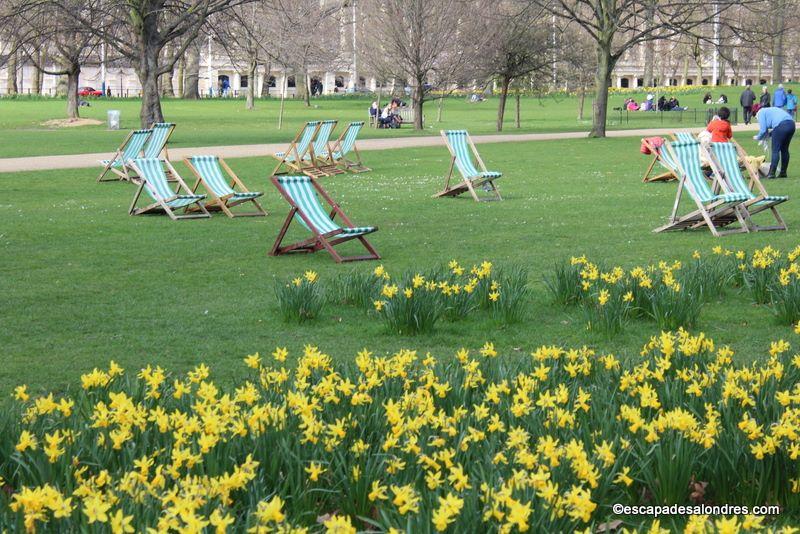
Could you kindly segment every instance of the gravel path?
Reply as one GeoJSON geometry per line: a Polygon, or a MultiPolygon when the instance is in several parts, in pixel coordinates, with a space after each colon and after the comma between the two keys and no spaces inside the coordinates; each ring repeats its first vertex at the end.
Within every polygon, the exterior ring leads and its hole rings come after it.
{"type": "MultiPolygon", "coordinates": [[[[25,157],[17,158],[0,158],[0,173],[11,172],[99,167],[99,160],[110,158],[113,154],[107,153],[25,157]]],[[[270,144],[177,148],[169,150],[170,160],[179,160],[191,155],[212,154],[227,158],[267,156],[285,149],[286,143],[270,144]]],[[[373,139],[358,140],[358,149],[363,151],[433,146],[444,145],[441,136],[421,136],[417,137],[373,139]]],[[[472,137],[477,144],[488,143],[538,141],[586,138],[587,132],[564,132],[554,133],[502,134],[478,135],[472,137]]],[[[651,129],[617,130],[607,132],[608,137],[632,137],[663,136],[673,132],[675,128],[655,128],[651,129]]],[[[734,132],[757,131],[757,125],[738,125],[733,127],[734,132]]],[[[699,131],[703,128],[690,128],[689,131],[699,131]]]]}

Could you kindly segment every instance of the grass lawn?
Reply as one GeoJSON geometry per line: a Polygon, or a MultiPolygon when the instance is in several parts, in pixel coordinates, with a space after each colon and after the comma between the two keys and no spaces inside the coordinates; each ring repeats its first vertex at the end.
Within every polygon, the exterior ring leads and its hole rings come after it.
{"type": "MultiPolygon", "coordinates": [[[[287,100],[283,129],[277,130],[279,101],[275,99],[258,100],[254,111],[246,111],[242,99],[188,101],[171,98],[163,102],[165,119],[179,125],[171,139],[171,146],[182,147],[289,142],[304,121],[332,118],[342,121],[365,120],[371,98],[340,97],[315,99],[311,108],[296,100],[287,100]]],[[[121,110],[121,131],[108,131],[104,125],[75,128],[49,128],[42,125],[45,121],[64,117],[64,99],[0,99],[0,157],[8,157],[114,151],[130,129],[139,127],[139,101],[135,99],[117,100],[91,99],[91,107],[80,108],[82,117],[106,121],[107,109],[121,110]]],[[[578,98],[571,96],[556,95],[538,98],[526,97],[522,99],[521,129],[514,128],[514,100],[509,101],[506,117],[506,132],[515,133],[573,131],[588,131],[591,126],[591,98],[586,96],[584,120],[578,121],[578,98]]],[[[445,99],[441,123],[437,121],[437,101],[425,104],[426,129],[421,133],[408,127],[397,130],[363,129],[361,137],[435,135],[443,128],[467,128],[474,134],[495,134],[497,97],[475,104],[467,103],[463,96],[445,99]]],[[[709,88],[701,88],[677,95],[683,105],[701,111],[682,114],[631,113],[621,125],[619,114],[611,109],[622,105],[624,98],[631,96],[642,102],[645,95],[641,93],[610,96],[609,128],[687,127],[703,125],[705,106],[700,103],[702,94],[709,88]]],[[[737,100],[740,88],[726,87],[714,91],[715,95],[725,91],[733,104],[737,100]]]]}
{"type": "MultiPolygon", "coordinates": [[[[245,371],[239,359],[252,352],[270,353],[276,346],[287,346],[294,356],[306,344],[316,344],[337,358],[349,358],[365,346],[379,353],[409,346],[448,357],[460,346],[477,348],[490,339],[500,351],[525,354],[541,344],[590,345],[625,356],[636,356],[642,344],[657,331],[654,322],[634,321],[613,342],[589,336],[581,313],[550,304],[540,279],[556,260],[584,253],[598,261],[627,266],[664,259],[689,259],[693,250],[709,251],[716,244],[750,250],[769,244],[785,250],[796,245],[800,216],[794,199],[781,210],[791,230],[714,238],[706,231],[654,235],[650,231],[669,215],[676,184],[640,184],[640,177],[648,161],[639,154],[637,138],[483,145],[480,152],[490,167],[505,172],[499,183],[505,201],[477,204],[466,198],[432,200],[447,167],[446,151],[437,148],[365,153],[365,161],[374,172],[324,179],[324,185],[357,224],[377,224],[381,230],[371,238],[389,272],[433,267],[455,258],[468,265],[474,262],[519,263],[529,268],[534,295],[525,321],[512,327],[499,327],[479,314],[460,323],[440,322],[436,334],[404,338],[385,333],[382,323],[350,307],[329,306],[319,319],[301,326],[284,324],[279,318],[273,292],[274,283],[313,268],[326,280],[352,269],[371,271],[377,262],[337,266],[325,253],[275,258],[266,255],[288,208],[266,179],[271,163],[262,159],[232,160],[232,166],[252,190],[264,190],[269,217],[231,220],[216,214],[212,219],[172,222],[163,216],[130,218],[126,211],[135,189],[127,183],[94,183],[96,169],[10,174],[0,176],[0,274],[4,296],[0,314],[0,342],[4,349],[0,378],[1,398],[19,383],[30,383],[34,390],[62,387],[82,373],[113,359],[130,370],[152,362],[178,372],[205,361],[224,382],[245,371]]],[[[764,356],[771,340],[794,337],[787,328],[776,325],[768,309],[751,305],[748,297],[730,289],[724,299],[704,307],[699,328],[721,343],[729,343],[744,361],[764,356]]],[[[800,198],[796,169],[792,179],[767,182],[771,193],[800,198]]]]}

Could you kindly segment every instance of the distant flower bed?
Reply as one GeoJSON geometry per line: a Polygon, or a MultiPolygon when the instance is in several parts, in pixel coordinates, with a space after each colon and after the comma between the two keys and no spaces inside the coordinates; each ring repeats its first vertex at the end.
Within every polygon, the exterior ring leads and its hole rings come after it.
{"type": "Polygon", "coordinates": [[[703,303],[722,297],[728,289],[748,290],[755,304],[767,304],[780,324],[788,325],[800,321],[800,264],[796,263],[800,255],[800,246],[785,254],[769,246],[756,250],[750,256],[743,250],[729,250],[717,245],[708,256],[704,256],[698,251],[693,252],[691,261],[663,261],[626,270],[619,266],[605,268],[581,256],[556,264],[544,280],[553,302],[568,306],[580,306],[586,319],[587,328],[610,337],[617,334],[633,316],[651,319],[662,329],[670,330],[696,327],[703,303]]]}
{"type": "Polygon", "coordinates": [[[383,321],[389,333],[404,334],[428,333],[433,331],[437,322],[441,320],[457,321],[473,313],[483,312],[499,323],[508,324],[521,321],[529,300],[528,274],[526,269],[519,266],[496,267],[490,262],[486,261],[467,269],[454,260],[446,267],[437,267],[425,272],[404,272],[394,278],[381,264],[370,273],[356,270],[334,279],[328,284],[319,280],[318,273],[311,271],[276,286],[276,296],[283,317],[288,321],[302,321],[315,318],[326,302],[335,302],[360,308],[383,321]]]}
{"type": "MultiPolygon", "coordinates": [[[[772,342],[768,355],[749,365],[734,365],[731,351],[706,337],[681,331],[656,335],[643,347],[640,358],[627,366],[613,355],[544,345],[528,355],[500,353],[489,343],[476,353],[462,348],[454,356],[404,350],[385,356],[362,351],[350,362],[337,362],[311,345],[291,366],[288,351],[278,348],[271,357],[247,356],[248,377],[234,388],[215,385],[205,364],[181,376],[149,365],[134,375],[115,365],[83,375],[77,393],[32,396],[23,385],[16,389],[14,406],[0,417],[0,522],[6,531],[113,532],[351,532],[368,530],[383,532],[589,532],[615,519],[611,504],[638,505],[732,503],[746,505],[777,504],[789,511],[800,506],[800,389],[800,356],[793,356],[786,340],[772,342]]],[[[767,526],[771,517],[711,517],[700,515],[688,518],[686,532],[733,532],[767,526]]],[[[619,517],[636,524],[653,518],[619,517]]]]}

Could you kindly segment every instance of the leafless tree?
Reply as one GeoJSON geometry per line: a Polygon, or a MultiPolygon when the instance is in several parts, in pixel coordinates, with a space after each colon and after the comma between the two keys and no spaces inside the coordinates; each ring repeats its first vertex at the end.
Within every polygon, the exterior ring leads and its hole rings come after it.
{"type": "Polygon", "coordinates": [[[14,22],[20,35],[21,51],[25,59],[34,64],[39,71],[52,75],[67,76],[67,116],[72,119],[79,118],[78,93],[78,86],[81,69],[91,56],[98,42],[93,32],[74,18],[62,16],[65,12],[80,13],[80,18],[97,23],[99,14],[97,0],[56,0],[37,2],[19,1],[14,22]],[[48,53],[43,56],[42,51],[43,46],[48,53]]]}
{"type": "Polygon", "coordinates": [[[485,74],[499,82],[500,90],[496,127],[497,131],[502,131],[507,99],[512,82],[528,78],[535,73],[550,72],[553,64],[551,32],[549,25],[542,23],[543,15],[541,8],[531,3],[512,0],[504,0],[495,4],[491,13],[486,16],[488,27],[484,30],[493,37],[484,48],[481,60],[485,74]]]}
{"type": "Polygon", "coordinates": [[[665,39],[692,32],[702,27],[732,7],[748,1],[718,0],[709,3],[701,0],[530,0],[537,5],[548,9],[559,18],[577,23],[591,38],[595,47],[596,63],[593,126],[589,136],[605,137],[609,89],[611,82],[611,75],[616,63],[625,51],[639,44],[658,39],[665,39]]]}
{"type": "Polygon", "coordinates": [[[415,129],[422,129],[423,107],[432,86],[427,82],[439,80],[443,83],[450,83],[462,77],[459,72],[474,62],[481,44],[464,30],[469,28],[468,21],[473,20],[476,14],[472,9],[475,3],[463,0],[371,0],[372,4],[366,11],[372,13],[373,19],[366,29],[368,42],[366,58],[370,68],[384,80],[397,79],[401,84],[410,84],[415,129]]]}
{"type": "Polygon", "coordinates": [[[87,18],[80,12],[67,14],[91,30],[131,63],[137,72],[142,88],[142,98],[140,121],[143,126],[163,120],[158,80],[160,76],[171,71],[201,30],[210,16],[236,6],[248,3],[253,0],[103,0],[102,5],[102,24],[87,18]],[[169,54],[165,53],[165,47],[171,44],[169,54]]]}

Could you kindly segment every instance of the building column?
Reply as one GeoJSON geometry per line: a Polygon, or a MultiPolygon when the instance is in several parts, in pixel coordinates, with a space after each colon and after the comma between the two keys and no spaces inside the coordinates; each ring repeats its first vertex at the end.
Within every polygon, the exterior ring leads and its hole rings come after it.
{"type": "Polygon", "coordinates": [[[377,89],[377,81],[375,77],[371,77],[367,80],[367,84],[368,88],[371,92],[375,92],[377,89]]]}
{"type": "Polygon", "coordinates": [[[323,76],[323,81],[322,79],[323,87],[323,94],[333,94],[335,86],[335,74],[331,72],[325,72],[323,76]]]}
{"type": "Polygon", "coordinates": [[[617,88],[621,88],[622,86],[622,77],[617,75],[615,85],[617,88]]]}

